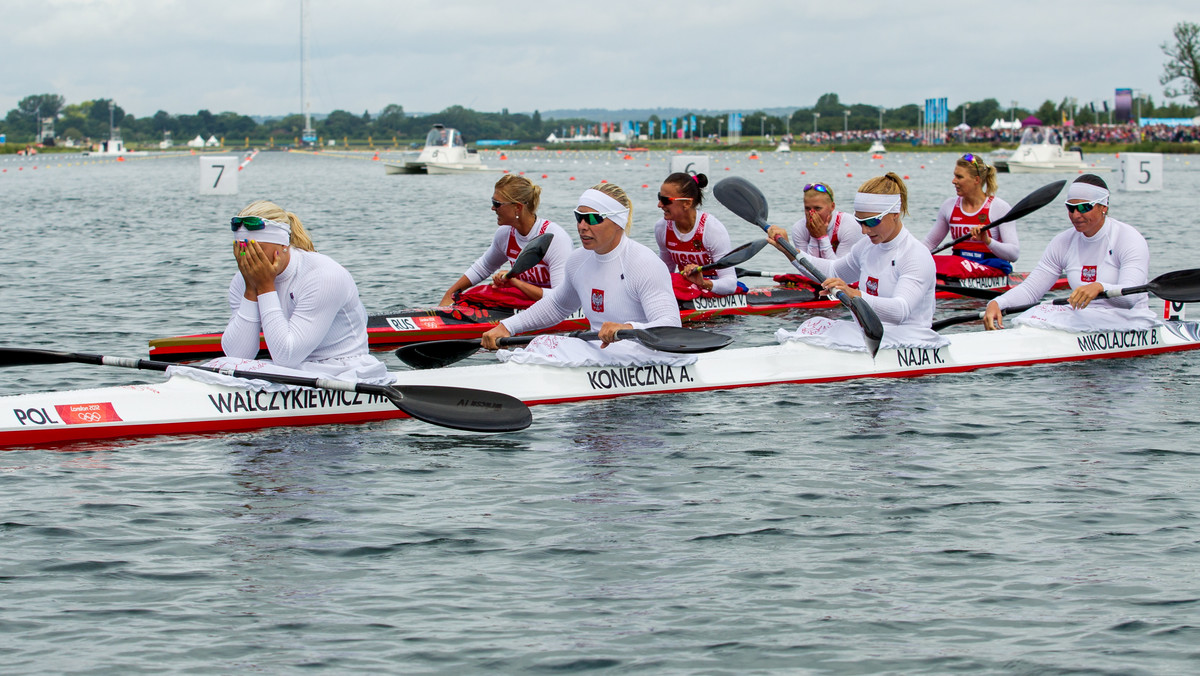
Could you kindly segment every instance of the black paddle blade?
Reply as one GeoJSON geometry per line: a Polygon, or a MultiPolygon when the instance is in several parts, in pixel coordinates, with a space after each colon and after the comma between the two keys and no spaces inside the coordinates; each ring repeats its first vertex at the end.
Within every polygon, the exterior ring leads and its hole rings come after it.
{"type": "Polygon", "coordinates": [[[636,331],[624,329],[618,332],[618,339],[634,339],[652,349],[666,352],[688,354],[710,352],[723,348],[733,342],[733,338],[725,335],[701,330],[676,327],[655,327],[636,331]]]}
{"type": "Polygon", "coordinates": [[[480,349],[482,342],[478,339],[459,339],[457,340],[439,340],[408,344],[401,347],[395,351],[396,356],[404,363],[416,369],[441,368],[470,357],[480,349]]]}
{"type": "Polygon", "coordinates": [[[719,202],[739,217],[751,223],[759,225],[765,229],[767,225],[768,209],[766,198],[760,190],[746,179],[734,176],[723,179],[713,187],[713,193],[719,202]]]}
{"type": "Polygon", "coordinates": [[[454,387],[432,386],[398,386],[389,388],[396,396],[389,396],[397,407],[414,418],[440,426],[456,429],[481,432],[504,432],[525,429],[532,423],[532,417],[529,408],[519,399],[502,393],[454,387]]]}
{"type": "Polygon", "coordinates": [[[512,265],[507,277],[515,277],[537,265],[544,257],[550,246],[554,237],[553,233],[544,233],[529,241],[517,256],[512,265]]]}
{"type": "Polygon", "coordinates": [[[38,349],[0,347],[0,367],[55,364],[62,363],[84,363],[101,364],[102,357],[98,355],[90,355],[38,349]]]}
{"type": "Polygon", "coordinates": [[[762,277],[775,276],[772,274],[765,273],[761,271],[749,270],[738,267],[734,269],[737,277],[762,277]]]}
{"type": "Polygon", "coordinates": [[[764,239],[744,244],[730,251],[730,253],[715,262],[702,266],[703,269],[723,269],[735,266],[739,264],[747,261],[755,256],[769,242],[764,239]]]}
{"type": "Polygon", "coordinates": [[[884,334],[884,329],[880,319],[864,298],[860,297],[851,298],[848,306],[863,331],[866,345],[872,357],[876,355],[884,334]]]}
{"type": "Polygon", "coordinates": [[[1039,209],[1053,201],[1067,183],[1065,179],[1050,183],[1036,190],[1019,201],[1011,208],[1009,212],[999,219],[997,219],[997,223],[1015,220],[1023,217],[1039,209]]]}
{"type": "MultiPolygon", "coordinates": [[[[1003,224],[1023,217],[1041,208],[1055,199],[1067,182],[1063,179],[1043,186],[1019,201],[1012,207],[1008,213],[985,226],[983,230],[989,230],[1003,224]]],[[[966,234],[932,250],[934,254],[970,239],[972,235],[966,234]]]]}
{"type": "Polygon", "coordinates": [[[1200,269],[1189,269],[1165,273],[1150,281],[1145,287],[1148,291],[1163,299],[1175,302],[1200,302],[1200,269]]]}

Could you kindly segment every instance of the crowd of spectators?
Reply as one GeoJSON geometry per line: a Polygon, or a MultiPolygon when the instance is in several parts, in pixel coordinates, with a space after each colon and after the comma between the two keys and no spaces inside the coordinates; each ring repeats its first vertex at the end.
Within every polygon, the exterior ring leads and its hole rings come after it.
{"type": "MultiPolygon", "coordinates": [[[[1068,145],[1108,143],[1125,144],[1147,141],[1187,143],[1200,139],[1200,128],[1192,126],[1151,125],[1140,127],[1130,124],[1095,124],[1077,126],[1053,127],[1068,145]]],[[[922,138],[920,130],[884,130],[857,130],[793,134],[782,139],[789,142],[812,145],[838,145],[844,143],[869,143],[879,140],[886,144],[919,144],[922,138]]],[[[1014,144],[1019,142],[1023,130],[974,128],[960,131],[949,129],[945,131],[945,142],[952,144],[972,143],[993,144],[1014,144]]]]}

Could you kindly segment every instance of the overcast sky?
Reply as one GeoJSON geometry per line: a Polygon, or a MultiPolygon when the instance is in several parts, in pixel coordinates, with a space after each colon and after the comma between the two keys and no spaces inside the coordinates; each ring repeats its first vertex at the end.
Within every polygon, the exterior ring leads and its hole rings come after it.
{"type": "MultiPolygon", "coordinates": [[[[810,106],[825,92],[837,92],[843,102],[897,106],[937,96],[948,96],[950,107],[988,97],[1034,109],[1044,100],[1075,96],[1080,102],[1111,100],[1116,87],[1139,89],[1163,102],[1159,78],[1165,58],[1160,48],[1179,21],[1200,22],[1200,2],[1189,0],[1016,0],[983,2],[916,0],[740,0],[725,2],[658,0],[549,1],[434,0],[310,0],[310,110],[378,111],[393,102],[412,112],[437,112],[456,103],[479,111],[678,107],[715,110],[810,106]]],[[[58,93],[69,103],[108,97],[139,118],[163,110],[173,114],[232,111],[252,115],[281,115],[301,111],[300,0],[4,0],[0,110],[9,111],[27,94],[58,93]]]]}

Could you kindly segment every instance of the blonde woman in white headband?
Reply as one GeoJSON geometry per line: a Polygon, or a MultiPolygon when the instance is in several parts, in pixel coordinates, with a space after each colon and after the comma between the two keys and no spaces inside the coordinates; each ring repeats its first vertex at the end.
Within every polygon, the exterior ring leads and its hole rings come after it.
{"type": "Polygon", "coordinates": [[[367,352],[366,312],[350,272],[327,256],[316,252],[298,216],[262,199],[249,205],[231,219],[234,258],[238,268],[231,281],[228,294],[231,317],[221,340],[226,357],[213,362],[244,369],[259,356],[260,338],[266,342],[270,365],[255,365],[276,372],[300,372],[350,380],[377,381],[387,378],[386,367],[367,352]]]}
{"type": "Polygon", "coordinates": [[[613,184],[603,182],[580,195],[574,215],[582,248],[573,251],[567,261],[564,281],[527,310],[503,321],[482,336],[483,348],[497,349],[496,339],[555,325],[581,308],[593,331],[599,331],[599,342],[556,336],[539,336],[526,349],[500,352],[501,360],[556,365],[586,365],[662,363],[681,364],[694,362],[694,355],[673,355],[650,350],[633,341],[614,341],[620,329],[680,326],[680,317],[669,274],[656,253],[629,237],[631,203],[623,190],[613,184]]]}
{"type": "MultiPolygon", "coordinates": [[[[939,347],[949,342],[931,329],[936,278],[935,264],[929,250],[904,227],[901,218],[907,214],[907,187],[897,174],[890,173],[867,181],[859,187],[854,200],[854,217],[864,235],[844,257],[834,259],[808,258],[827,278],[822,286],[827,290],[837,289],[851,296],[864,298],[885,325],[881,348],[918,347],[939,347]],[[845,280],[858,281],[858,288],[851,287],[845,280]]],[[[796,332],[781,330],[775,334],[779,341],[798,340],[826,347],[856,351],[866,350],[861,328],[854,321],[834,321],[822,316],[807,320],[796,332]]]]}
{"type": "Polygon", "coordinates": [[[984,321],[988,330],[1003,328],[1002,311],[1010,308],[1027,306],[1038,302],[1060,276],[1066,276],[1072,290],[1068,299],[1069,305],[1038,305],[1016,319],[1014,323],[1076,331],[1147,328],[1157,322],[1149,307],[1147,293],[1101,298],[1100,293],[1148,283],[1149,251],[1144,237],[1133,227],[1108,216],[1110,194],[1103,179],[1093,174],[1084,174],[1075,179],[1068,189],[1066,208],[1072,227],[1052,238],[1037,266],[1021,284],[988,303],[984,321]]]}

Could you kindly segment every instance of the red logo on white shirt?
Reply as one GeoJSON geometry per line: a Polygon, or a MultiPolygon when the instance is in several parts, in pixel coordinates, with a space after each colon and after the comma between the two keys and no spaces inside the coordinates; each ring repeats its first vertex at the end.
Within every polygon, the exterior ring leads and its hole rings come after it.
{"type": "Polygon", "coordinates": [[[872,277],[868,277],[866,284],[866,291],[869,295],[878,296],[879,282],[877,278],[872,277]]]}
{"type": "Polygon", "coordinates": [[[1097,281],[1097,266],[1083,266],[1081,273],[1081,278],[1082,282],[1089,283],[1097,281]]]}
{"type": "Polygon", "coordinates": [[[593,289],[591,293],[591,306],[593,311],[600,312],[604,311],[604,290],[593,289]]]}

